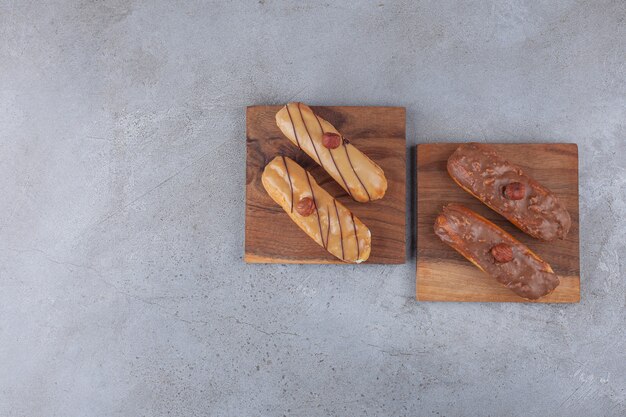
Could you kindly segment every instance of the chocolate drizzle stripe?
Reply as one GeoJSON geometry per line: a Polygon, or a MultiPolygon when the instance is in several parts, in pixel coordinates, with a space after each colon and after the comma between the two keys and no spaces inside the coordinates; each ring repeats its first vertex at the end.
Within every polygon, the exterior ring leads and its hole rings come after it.
{"type": "Polygon", "coordinates": [[[302,149],[300,145],[294,122],[290,113],[289,106],[289,104],[288,103],[285,107],[288,113],[289,118],[292,125],[294,135],[299,149],[302,149]]]}
{"type": "MultiPolygon", "coordinates": [[[[345,188],[349,196],[352,197],[352,194],[348,185],[345,179],[336,162],[332,152],[332,149],[329,148],[328,150],[336,170],[339,174],[345,186],[345,188]]],[[[321,131],[322,136],[325,134],[324,130],[318,117],[315,113],[315,116],[321,131]]]]}
{"type": "Polygon", "coordinates": [[[288,179],[290,187],[291,195],[291,204],[290,213],[293,213],[294,198],[293,197],[293,187],[291,178],[286,161],[285,157],[283,156],[281,156],[284,164],[288,179]]]}
{"type": "Polygon", "coordinates": [[[314,192],[312,187],[311,184],[308,171],[305,170],[305,175],[306,173],[307,180],[312,196],[315,207],[315,211],[317,218],[320,235],[320,239],[322,240],[322,246],[327,250],[327,246],[324,240],[321,224],[320,216],[318,207],[314,192]]]}
{"type": "Polygon", "coordinates": [[[367,189],[352,164],[349,154],[347,150],[347,146],[346,146],[344,141],[342,139],[342,145],[345,151],[346,156],[351,167],[356,177],[366,193],[368,197],[368,201],[371,201],[371,197],[367,189]]]}
{"type": "Polygon", "coordinates": [[[301,103],[297,103],[298,110],[300,115],[301,119],[313,148],[318,160],[318,162],[321,166],[321,167],[325,169],[322,161],[317,150],[315,143],[312,139],[302,112],[300,107],[301,103]]]}
{"type": "Polygon", "coordinates": [[[360,256],[359,243],[356,224],[354,218],[354,216],[351,212],[351,217],[353,225],[355,238],[357,251],[357,255],[356,260],[358,260],[360,256]]]}
{"type": "Polygon", "coordinates": [[[329,243],[330,224],[331,217],[330,213],[329,208],[330,207],[326,206],[327,220],[327,229],[326,240],[327,248],[329,243]]]}
{"type": "Polygon", "coordinates": [[[345,260],[344,250],[343,239],[342,228],[340,219],[337,206],[336,204],[336,200],[333,199],[333,201],[337,217],[337,219],[339,226],[339,235],[341,246],[342,256],[342,260],[345,260]]]}

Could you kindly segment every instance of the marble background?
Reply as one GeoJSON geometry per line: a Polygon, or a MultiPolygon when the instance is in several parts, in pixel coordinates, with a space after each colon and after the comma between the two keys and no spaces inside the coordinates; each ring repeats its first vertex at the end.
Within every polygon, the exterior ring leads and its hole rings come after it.
{"type": "Polygon", "coordinates": [[[622,1],[272,1],[61,1],[0,0],[0,416],[409,416],[626,416],[626,273],[626,3],[622,1]],[[408,145],[436,141],[576,142],[580,153],[582,301],[576,305],[417,303],[414,298],[415,255],[399,266],[321,266],[247,265],[243,263],[245,105],[279,104],[296,99],[318,105],[393,105],[406,106],[408,145]]]}

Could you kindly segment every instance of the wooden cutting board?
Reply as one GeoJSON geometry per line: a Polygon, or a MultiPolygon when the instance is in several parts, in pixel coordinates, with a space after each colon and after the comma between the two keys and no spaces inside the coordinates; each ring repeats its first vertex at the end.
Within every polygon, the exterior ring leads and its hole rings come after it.
{"type": "Polygon", "coordinates": [[[526,245],[551,265],[561,282],[554,292],[538,301],[545,303],[574,303],[580,301],[579,222],[578,169],[578,149],[576,144],[495,144],[495,149],[511,162],[521,166],[525,172],[553,191],[564,203],[571,215],[572,227],[566,239],[553,242],[542,242],[523,233],[504,218],[490,209],[454,183],[447,173],[446,166],[447,160],[459,144],[422,144],[417,147],[417,252],[416,297],[418,301],[527,302],[531,302],[518,296],[478,269],[463,257],[440,240],[433,231],[434,221],[444,204],[453,202],[460,203],[492,221],[526,245]]]}
{"type": "Polygon", "coordinates": [[[307,155],[291,143],[276,126],[275,115],[282,106],[252,106],[247,108],[246,119],[247,151],[246,179],[245,246],[245,261],[252,263],[342,263],[307,236],[267,194],[261,182],[261,176],[265,165],[277,155],[288,156],[307,169],[321,186],[353,212],[372,232],[372,248],[370,257],[366,263],[390,264],[405,263],[406,150],[405,131],[405,109],[401,107],[311,107],[315,112],[331,123],[348,139],[383,168],[388,182],[388,189],[383,199],[367,203],[357,203],[320,167],[307,155]]]}

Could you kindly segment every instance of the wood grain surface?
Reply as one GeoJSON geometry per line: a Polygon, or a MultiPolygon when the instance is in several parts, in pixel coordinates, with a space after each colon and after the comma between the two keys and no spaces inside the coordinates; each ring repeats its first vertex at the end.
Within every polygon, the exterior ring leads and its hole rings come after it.
{"type": "Polygon", "coordinates": [[[447,160],[459,144],[422,144],[417,147],[417,250],[416,295],[417,301],[529,302],[501,285],[474,266],[461,255],[440,240],[433,231],[435,218],[445,204],[454,202],[462,204],[490,220],[526,245],[547,262],[559,276],[561,283],[552,294],[533,302],[546,303],[574,303],[580,301],[579,222],[578,189],[578,149],[576,144],[494,144],[495,149],[511,162],[521,166],[525,172],[553,191],[565,205],[572,216],[572,227],[566,239],[553,242],[543,242],[526,235],[505,219],[455,184],[448,174],[446,168],[447,160]]]}
{"type": "Polygon", "coordinates": [[[311,107],[317,114],[331,123],[348,139],[382,168],[388,181],[388,189],[383,199],[367,203],[357,203],[314,161],[290,142],[281,132],[275,122],[275,114],[282,106],[249,106],[246,115],[247,155],[246,178],[245,261],[252,263],[342,263],[308,237],[268,195],[260,181],[264,167],[277,155],[288,156],[308,170],[319,184],[353,212],[372,232],[372,251],[367,263],[386,264],[400,264],[406,261],[405,246],[406,168],[405,109],[401,107],[311,107]]]}

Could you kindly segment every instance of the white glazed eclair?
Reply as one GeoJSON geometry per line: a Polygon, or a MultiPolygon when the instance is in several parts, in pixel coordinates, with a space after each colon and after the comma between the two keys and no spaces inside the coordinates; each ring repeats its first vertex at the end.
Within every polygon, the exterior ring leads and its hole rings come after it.
{"type": "Polygon", "coordinates": [[[369,229],[343,205],[335,199],[316,183],[313,177],[307,171],[294,161],[284,156],[277,156],[266,166],[262,175],[262,184],[272,199],[281,206],[291,218],[307,235],[333,255],[345,262],[359,263],[368,259],[371,249],[371,234],[369,229]]]}
{"type": "Polygon", "coordinates": [[[285,136],[294,144],[304,151],[332,176],[346,191],[353,199],[359,202],[365,202],[380,199],[384,196],[387,188],[387,182],[383,170],[374,162],[342,136],[332,124],[318,116],[307,105],[300,103],[289,103],[276,114],[276,123],[285,136]]]}

